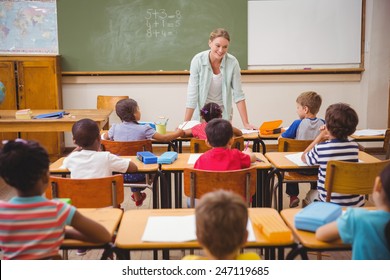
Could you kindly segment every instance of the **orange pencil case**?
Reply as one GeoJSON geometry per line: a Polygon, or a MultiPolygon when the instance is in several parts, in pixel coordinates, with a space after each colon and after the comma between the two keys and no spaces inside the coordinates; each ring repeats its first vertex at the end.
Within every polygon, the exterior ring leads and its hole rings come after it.
{"type": "Polygon", "coordinates": [[[259,129],[260,133],[260,134],[267,135],[273,134],[280,133],[280,127],[278,127],[282,124],[282,120],[273,120],[275,121],[271,121],[263,122],[259,129]]]}

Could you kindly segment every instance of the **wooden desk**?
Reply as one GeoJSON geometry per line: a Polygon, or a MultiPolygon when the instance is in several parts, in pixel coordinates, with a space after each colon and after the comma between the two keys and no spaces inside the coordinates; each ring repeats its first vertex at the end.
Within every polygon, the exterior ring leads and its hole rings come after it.
{"type": "MultiPolygon", "coordinates": [[[[130,158],[132,162],[133,162],[137,165],[138,169],[135,173],[155,174],[156,175],[153,182],[153,208],[159,208],[160,203],[159,202],[159,181],[158,164],[145,164],[139,160],[138,160],[136,156],[120,156],[123,158],[130,158]]],[[[70,171],[67,169],[62,169],[63,160],[66,158],[64,156],[56,161],[50,164],[49,169],[49,171],[51,175],[63,175],[61,176],[65,177],[68,175],[70,175],[70,171]]]]}
{"type": "MultiPolygon", "coordinates": [[[[201,248],[197,240],[185,242],[144,242],[141,240],[147,223],[148,217],[153,216],[175,216],[194,215],[194,209],[142,209],[137,211],[129,210],[124,213],[117,235],[115,242],[115,247],[119,249],[123,256],[123,258],[130,259],[130,250],[149,250],[172,249],[192,249],[201,248]]],[[[248,242],[245,245],[246,248],[281,248],[294,246],[293,238],[284,242],[271,242],[257,227],[253,226],[256,239],[256,241],[248,242]]],[[[249,217],[253,217],[257,215],[266,214],[272,215],[272,219],[281,220],[280,216],[276,210],[269,208],[249,208],[249,217]]]]}
{"type": "MultiPolygon", "coordinates": [[[[349,137],[353,140],[357,142],[383,142],[385,138],[385,135],[378,135],[362,136],[358,136],[354,134],[353,134],[349,137]]],[[[387,130],[385,129],[384,129],[385,131],[387,130]]]]}
{"type": "Polygon", "coordinates": [[[332,242],[323,242],[316,239],[314,232],[305,231],[296,229],[294,222],[294,218],[297,213],[303,209],[283,209],[280,213],[283,219],[292,231],[294,235],[299,242],[299,245],[295,248],[287,255],[286,259],[294,259],[297,255],[301,255],[301,259],[308,259],[307,251],[319,251],[342,250],[350,250],[351,246],[348,244],[343,244],[340,239],[332,242]]]}
{"type": "MultiPolygon", "coordinates": [[[[87,217],[99,223],[105,227],[113,238],[120,223],[123,213],[122,209],[114,208],[96,208],[98,209],[90,208],[79,208],[78,211],[87,217]]],[[[91,249],[95,249],[104,248],[105,250],[102,256],[102,259],[106,259],[107,255],[111,252],[111,244],[105,244],[93,243],[84,241],[69,239],[64,239],[64,240],[61,246],[62,250],[75,249],[82,248],[91,249]]]]}
{"type": "Polygon", "coordinates": [[[58,119],[34,119],[22,120],[14,118],[16,110],[0,110],[0,131],[5,132],[58,132],[71,131],[73,124],[79,120],[85,118],[89,118],[95,121],[101,130],[106,123],[112,110],[99,109],[101,110],[93,109],[81,109],[43,110],[33,109],[33,116],[40,114],[64,111],[64,110],[70,114],[58,119]]]}
{"type": "MultiPolygon", "coordinates": [[[[273,170],[269,172],[267,180],[268,184],[268,192],[270,195],[267,200],[271,203],[273,186],[271,186],[272,179],[275,174],[278,179],[278,202],[276,207],[280,212],[283,207],[283,189],[282,185],[283,179],[283,172],[288,171],[295,171],[309,169],[315,169],[319,166],[299,166],[285,157],[286,155],[290,154],[294,154],[297,152],[271,152],[264,155],[273,166],[273,170]]],[[[364,152],[359,151],[359,160],[369,163],[370,162],[377,162],[381,160],[364,152]]],[[[267,204],[264,206],[269,206],[272,204],[267,204]]]]}
{"type": "Polygon", "coordinates": [[[255,132],[248,134],[243,134],[244,140],[245,141],[252,141],[253,145],[252,148],[253,152],[260,152],[260,144],[262,148],[261,149],[262,153],[265,154],[266,152],[266,146],[264,142],[264,140],[276,140],[279,138],[280,134],[274,134],[266,135],[262,134],[258,131],[255,131],[255,132]]]}
{"type": "MultiPolygon", "coordinates": [[[[159,169],[162,171],[161,177],[163,178],[163,184],[168,187],[161,188],[166,190],[166,194],[161,193],[162,201],[165,200],[166,204],[162,207],[171,208],[171,178],[171,174],[175,174],[175,182],[174,186],[175,192],[175,208],[182,208],[182,174],[185,168],[192,168],[194,164],[188,164],[188,160],[191,154],[189,153],[185,153],[181,154],[178,154],[178,159],[171,164],[162,164],[159,169]]],[[[257,158],[263,160],[263,162],[256,162],[251,165],[257,167],[257,188],[255,198],[253,202],[253,206],[261,207],[264,203],[264,191],[266,184],[266,179],[268,171],[273,167],[271,165],[262,153],[255,153],[257,158]]],[[[161,205],[164,205],[163,201],[161,205]]]]}

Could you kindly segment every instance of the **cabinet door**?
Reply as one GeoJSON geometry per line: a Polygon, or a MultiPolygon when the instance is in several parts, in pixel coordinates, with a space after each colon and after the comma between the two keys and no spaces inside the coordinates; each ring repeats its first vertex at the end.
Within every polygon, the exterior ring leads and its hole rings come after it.
{"type": "MultiPolygon", "coordinates": [[[[26,109],[28,108],[32,110],[37,109],[58,109],[62,106],[60,94],[61,90],[59,86],[58,75],[59,70],[57,67],[56,59],[43,57],[38,60],[27,60],[17,62],[18,84],[18,99],[19,109],[26,109]]],[[[22,138],[39,141],[48,151],[52,156],[60,156],[62,152],[64,143],[63,137],[63,133],[52,132],[36,133],[32,133],[21,133],[22,138]]]]}
{"type": "MultiPolygon", "coordinates": [[[[15,66],[14,62],[8,61],[0,61],[0,80],[4,85],[6,89],[5,95],[6,94],[5,98],[3,102],[0,106],[0,110],[16,110],[17,108],[16,88],[15,79],[15,66]]],[[[17,138],[17,133],[6,133],[0,132],[0,140],[13,139],[17,138]]]]}

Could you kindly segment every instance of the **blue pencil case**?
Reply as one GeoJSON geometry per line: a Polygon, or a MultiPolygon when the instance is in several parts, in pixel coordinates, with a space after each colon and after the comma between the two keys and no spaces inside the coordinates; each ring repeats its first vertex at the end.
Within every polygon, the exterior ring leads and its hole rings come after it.
{"type": "Polygon", "coordinates": [[[137,158],[141,161],[146,164],[150,164],[157,163],[157,156],[152,153],[148,151],[144,151],[140,152],[137,152],[137,158]]]}
{"type": "Polygon", "coordinates": [[[173,151],[163,153],[161,156],[158,157],[157,163],[160,164],[170,164],[174,162],[178,157],[178,153],[173,151]]]}
{"type": "Polygon", "coordinates": [[[333,203],[321,202],[313,202],[304,208],[296,214],[294,221],[295,226],[297,229],[315,232],[319,227],[335,220],[342,214],[342,210],[341,206],[333,203]]]}
{"type": "Polygon", "coordinates": [[[61,112],[56,112],[50,113],[40,114],[33,117],[35,119],[58,119],[63,117],[65,113],[65,111],[59,111],[61,112]]]}

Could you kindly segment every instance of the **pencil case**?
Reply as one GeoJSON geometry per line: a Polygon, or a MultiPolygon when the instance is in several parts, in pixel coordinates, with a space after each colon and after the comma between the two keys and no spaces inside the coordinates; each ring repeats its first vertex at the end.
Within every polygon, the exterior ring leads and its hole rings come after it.
{"type": "Polygon", "coordinates": [[[294,221],[295,226],[297,229],[314,232],[321,226],[331,222],[335,220],[342,214],[342,210],[341,206],[333,203],[323,202],[313,202],[304,208],[296,214],[294,221]]]}
{"type": "Polygon", "coordinates": [[[157,156],[152,153],[148,151],[143,151],[141,152],[137,152],[137,154],[136,155],[139,160],[146,164],[150,164],[157,163],[157,156]]]}
{"type": "Polygon", "coordinates": [[[283,221],[282,219],[274,219],[273,215],[265,214],[258,215],[250,218],[253,224],[272,242],[287,242],[292,240],[292,232],[283,221]]]}
{"type": "Polygon", "coordinates": [[[163,153],[161,156],[158,157],[157,163],[160,164],[170,164],[174,162],[178,157],[178,153],[173,151],[163,153]]]}
{"type": "Polygon", "coordinates": [[[61,112],[56,112],[50,113],[40,114],[33,117],[35,119],[58,119],[63,117],[65,113],[65,111],[59,111],[61,112]]]}

